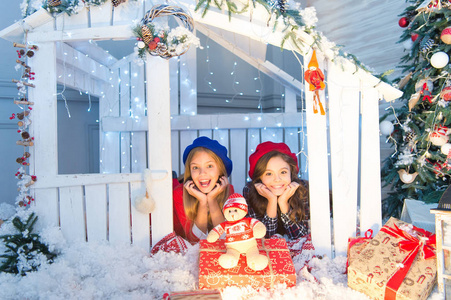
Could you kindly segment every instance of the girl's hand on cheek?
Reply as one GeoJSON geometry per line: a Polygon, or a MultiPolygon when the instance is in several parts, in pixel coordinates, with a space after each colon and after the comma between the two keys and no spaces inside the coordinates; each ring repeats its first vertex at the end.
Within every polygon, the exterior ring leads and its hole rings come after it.
{"type": "Polygon", "coordinates": [[[259,194],[267,199],[269,200],[267,201],[277,201],[277,196],[272,193],[263,183],[256,183],[255,186],[256,189],[259,194]]]}
{"type": "Polygon", "coordinates": [[[198,199],[200,203],[206,203],[207,200],[207,196],[199,190],[195,184],[192,180],[188,180],[184,185],[184,187],[188,192],[190,195],[198,199]]]}
{"type": "Polygon", "coordinates": [[[209,199],[213,199],[226,189],[227,185],[229,184],[228,180],[225,176],[221,176],[219,179],[219,182],[216,183],[214,188],[207,194],[207,198],[209,199]]]}
{"type": "Polygon", "coordinates": [[[284,192],[279,196],[278,201],[280,203],[288,203],[288,201],[294,194],[299,186],[299,183],[295,182],[291,182],[286,188],[284,192]]]}

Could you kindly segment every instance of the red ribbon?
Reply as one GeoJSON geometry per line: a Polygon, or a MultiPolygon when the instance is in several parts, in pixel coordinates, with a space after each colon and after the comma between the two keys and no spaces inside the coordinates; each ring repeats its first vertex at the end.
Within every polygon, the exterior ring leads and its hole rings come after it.
{"type": "Polygon", "coordinates": [[[372,237],[373,231],[372,229],[368,229],[365,233],[365,236],[363,237],[356,238],[349,242],[348,248],[350,249],[353,245],[367,239],[371,239],[372,237]]]}
{"type": "Polygon", "coordinates": [[[403,266],[396,271],[387,282],[384,299],[396,299],[396,295],[399,288],[411,267],[414,260],[419,251],[421,250],[422,259],[428,259],[436,257],[435,256],[436,235],[419,228],[413,226],[413,230],[415,230],[418,235],[418,237],[413,236],[402,230],[395,224],[393,224],[394,227],[383,226],[380,230],[396,238],[400,238],[403,240],[399,241],[399,248],[409,253],[402,262],[403,266]]]}
{"type": "Polygon", "coordinates": [[[357,243],[359,243],[365,240],[373,238],[372,237],[373,231],[372,229],[368,229],[365,233],[365,236],[352,239],[353,240],[348,239],[348,258],[346,264],[346,274],[349,266],[349,250],[357,243]]]}

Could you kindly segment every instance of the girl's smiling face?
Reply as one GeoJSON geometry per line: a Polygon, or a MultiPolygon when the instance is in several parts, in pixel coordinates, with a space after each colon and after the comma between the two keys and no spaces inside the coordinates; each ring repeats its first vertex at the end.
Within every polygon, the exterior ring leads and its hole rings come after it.
{"type": "Polygon", "coordinates": [[[220,174],[220,170],[217,163],[211,155],[204,151],[199,151],[194,154],[190,164],[190,169],[191,177],[194,183],[200,191],[206,194],[210,192],[215,186],[219,178],[220,174]]]}
{"type": "Polygon", "coordinates": [[[261,177],[262,182],[274,195],[279,196],[284,192],[286,188],[291,182],[291,172],[289,164],[279,156],[273,156],[268,162],[265,171],[261,177]]]}

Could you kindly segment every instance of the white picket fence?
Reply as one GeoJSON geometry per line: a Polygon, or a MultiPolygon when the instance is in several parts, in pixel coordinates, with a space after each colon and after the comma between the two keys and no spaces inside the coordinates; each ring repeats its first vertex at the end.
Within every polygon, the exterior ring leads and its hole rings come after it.
{"type": "MultiPolygon", "coordinates": [[[[268,140],[287,143],[293,152],[298,153],[302,178],[309,179],[311,228],[313,242],[319,254],[337,255],[346,253],[347,238],[369,228],[377,231],[381,225],[381,200],[379,148],[378,103],[382,96],[391,100],[398,91],[350,63],[335,65],[330,57],[319,57],[320,68],[327,74],[327,94],[322,90],[320,97],[327,108],[327,115],[313,114],[313,93],[302,91],[304,84],[298,82],[264,59],[262,48],[268,42],[278,46],[284,34],[277,30],[258,46],[261,37],[256,35],[258,25],[265,32],[268,18],[262,17],[254,11],[253,23],[249,25],[249,18],[234,17],[230,24],[227,14],[212,8],[204,18],[194,12],[191,3],[185,3],[202,32],[210,34],[221,45],[286,86],[285,111],[281,113],[206,115],[196,115],[197,102],[195,84],[188,89],[177,83],[189,74],[195,83],[196,65],[195,51],[191,50],[180,58],[181,63],[148,56],[145,66],[135,65],[131,56],[107,68],[93,59],[98,49],[86,48],[90,55],[86,55],[68,46],[66,42],[86,41],[92,39],[127,39],[133,36],[129,25],[151,7],[151,1],[145,1],[134,10],[125,4],[113,9],[109,1],[104,6],[83,10],[80,14],[71,16],[63,15],[53,17],[41,10],[24,21],[29,29],[28,39],[40,47],[29,64],[38,76],[28,98],[34,102],[31,132],[36,142],[32,150],[31,171],[39,178],[33,188],[41,222],[59,226],[69,241],[107,240],[113,243],[121,242],[137,244],[149,250],[151,243],[148,216],[134,210],[133,199],[145,191],[140,173],[146,168],[152,169],[153,179],[150,190],[158,205],[152,216],[152,243],[172,231],[172,193],[171,171],[184,172],[181,156],[185,147],[197,137],[204,135],[216,139],[227,148],[234,165],[231,182],[239,193],[247,181],[248,158],[258,144],[268,140]],[[100,96],[100,164],[102,174],[58,175],[56,88],[57,82],[100,96]],[[241,50],[215,32],[228,31],[248,36],[241,44],[252,45],[251,49],[241,50]],[[296,95],[305,98],[305,111],[299,112],[296,106],[296,95]],[[329,190],[333,195],[333,221],[330,217],[329,190]],[[178,106],[183,107],[182,114],[170,114],[178,106]],[[186,108],[190,114],[183,114],[186,108]]],[[[0,32],[2,38],[13,40],[23,35],[23,23],[19,22],[0,32]]],[[[311,52],[306,48],[304,62],[309,62],[311,52]]],[[[312,41],[303,36],[307,45],[312,41]]]]}

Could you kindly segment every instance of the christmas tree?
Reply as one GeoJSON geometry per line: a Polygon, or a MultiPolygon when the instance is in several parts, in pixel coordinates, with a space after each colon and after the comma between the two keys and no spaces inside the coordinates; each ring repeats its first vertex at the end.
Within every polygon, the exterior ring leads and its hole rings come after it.
{"type": "MultiPolygon", "coordinates": [[[[35,213],[28,210],[20,209],[11,221],[15,232],[8,233],[0,236],[0,239],[4,244],[6,251],[0,255],[0,272],[4,272],[25,275],[31,271],[36,271],[43,263],[51,263],[56,256],[56,253],[51,252],[46,244],[42,243],[38,234],[34,232],[34,226],[37,220],[35,213]]],[[[4,226],[8,225],[7,221],[4,226]]]]}
{"type": "Polygon", "coordinates": [[[403,106],[394,110],[395,116],[393,123],[388,121],[389,113],[381,119],[381,132],[387,136],[394,149],[393,154],[387,158],[382,169],[382,178],[387,185],[391,185],[392,190],[383,201],[383,211],[385,216],[399,216],[401,211],[404,199],[408,198],[431,203],[438,202],[449,183],[451,172],[451,144],[448,136],[451,132],[449,128],[451,121],[451,111],[449,105],[451,98],[451,85],[449,59],[448,54],[451,48],[451,1],[447,0],[420,1],[406,0],[408,6],[400,16],[399,25],[405,29],[399,42],[403,44],[407,54],[402,57],[400,65],[403,74],[398,83],[399,87],[404,93],[402,98],[403,106]]]}

